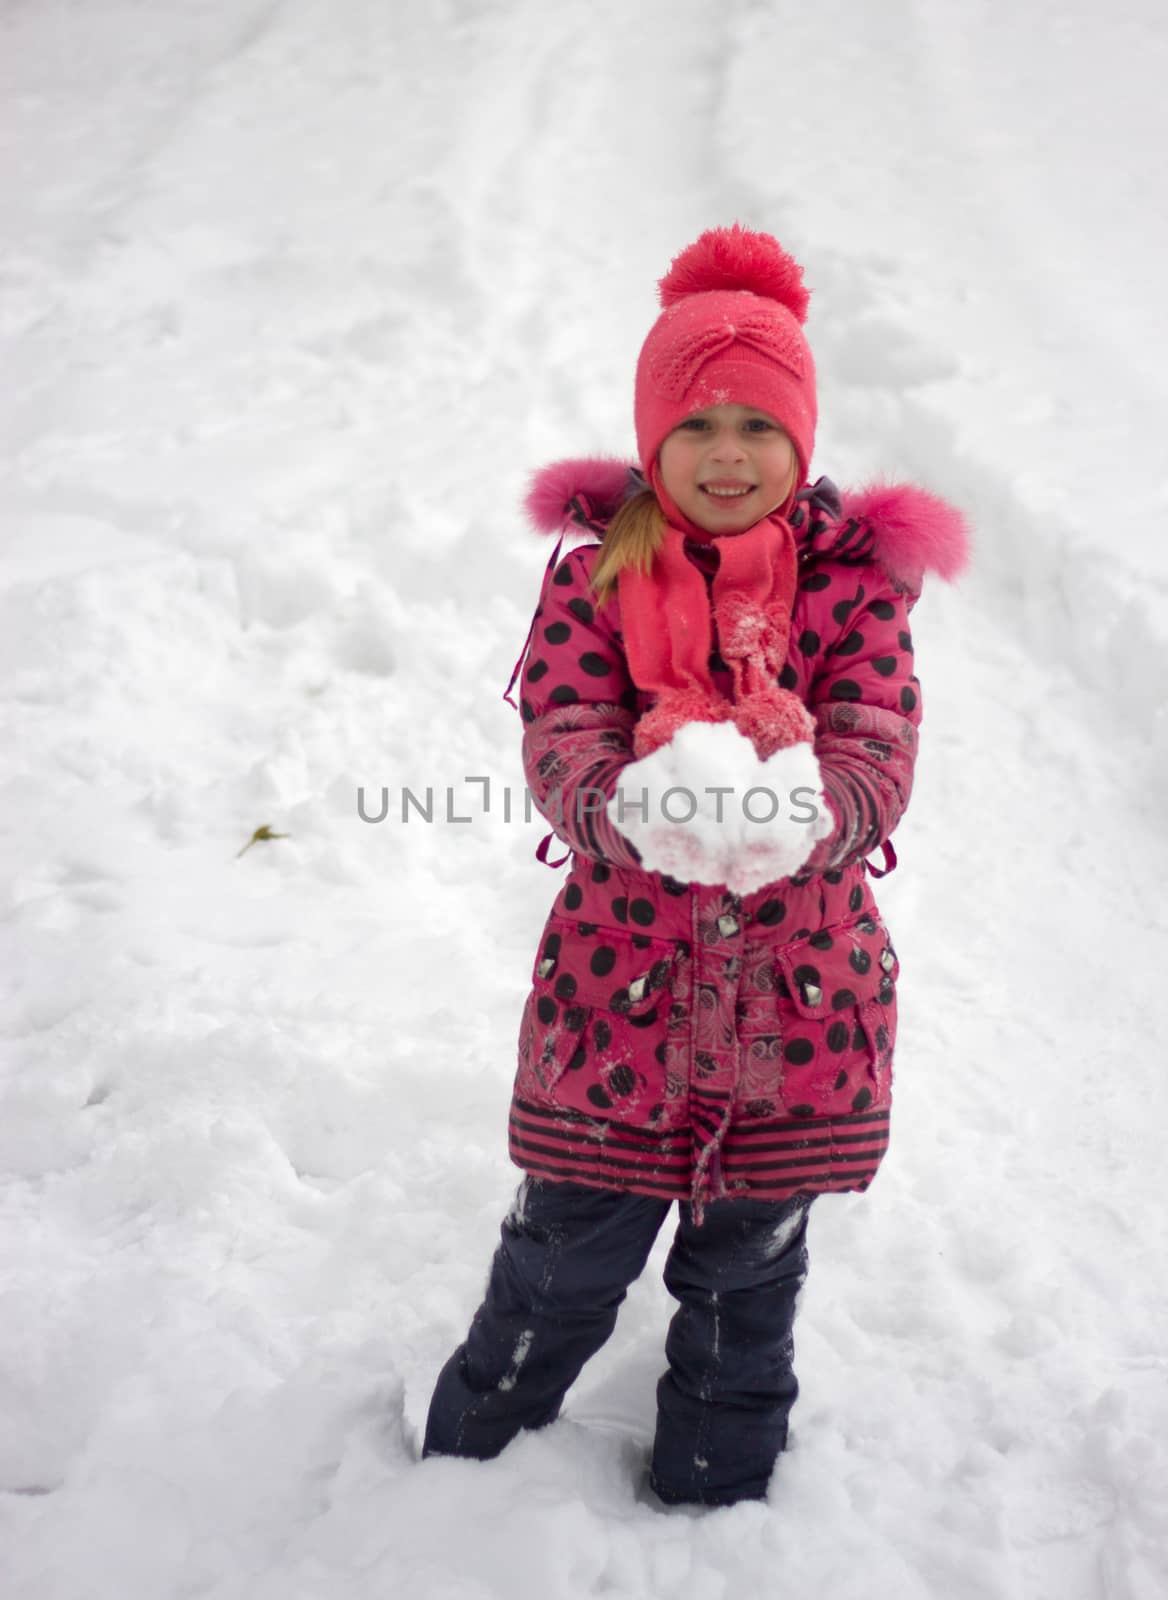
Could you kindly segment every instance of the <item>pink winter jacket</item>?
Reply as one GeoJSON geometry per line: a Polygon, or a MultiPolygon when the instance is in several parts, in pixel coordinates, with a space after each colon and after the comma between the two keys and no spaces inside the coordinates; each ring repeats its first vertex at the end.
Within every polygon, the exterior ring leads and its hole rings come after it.
{"type": "MultiPolygon", "coordinates": [[[[816,719],[815,747],[836,826],[803,871],[747,896],[646,872],[604,811],[623,768],[633,760],[632,727],[649,703],[628,676],[616,597],[600,606],[588,583],[599,545],[578,547],[548,569],[519,688],[525,773],[537,805],[572,851],[570,867],[540,941],[522,1021],[509,1133],[512,1160],[534,1175],[694,1202],[739,1195],[778,1200],[799,1192],[862,1190],[871,1182],[888,1145],[898,961],[868,885],[865,861],[892,834],[909,800],[922,710],[908,621],[926,569],[952,578],[967,557],[961,515],[920,489],[883,488],[843,502],[828,479],[801,494],[792,522],[800,549],[800,572],[782,684],[799,694],[816,719]]],[[[629,486],[625,468],[593,461],[547,469],[528,502],[547,531],[566,517],[599,535],[629,486]]],[[[715,681],[729,694],[730,680],[714,650],[715,681]]]]}

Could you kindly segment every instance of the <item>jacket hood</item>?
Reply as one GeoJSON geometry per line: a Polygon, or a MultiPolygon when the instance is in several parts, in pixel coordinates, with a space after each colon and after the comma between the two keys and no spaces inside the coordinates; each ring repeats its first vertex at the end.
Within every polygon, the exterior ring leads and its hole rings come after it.
{"type": "MultiPolygon", "coordinates": [[[[798,501],[809,501],[822,520],[811,519],[808,541],[817,556],[842,560],[850,564],[875,560],[899,586],[918,591],[927,572],[952,583],[968,565],[971,549],[970,527],[962,511],[932,492],[913,484],[876,482],[841,494],[830,480],[822,478],[799,494],[798,501]]],[[[600,535],[625,498],[645,486],[638,465],[615,457],[564,458],[534,473],[524,503],[529,520],[540,534],[553,534],[576,527],[600,535]]]]}

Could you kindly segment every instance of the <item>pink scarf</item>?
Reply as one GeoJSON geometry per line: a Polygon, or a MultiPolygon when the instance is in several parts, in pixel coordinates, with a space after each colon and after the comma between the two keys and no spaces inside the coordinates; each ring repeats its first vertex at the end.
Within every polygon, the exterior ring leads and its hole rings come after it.
{"type": "Polygon", "coordinates": [[[764,759],[778,749],[813,737],[814,723],[800,700],[777,682],[786,660],[798,562],[795,538],[786,517],[777,512],[737,535],[712,536],[688,520],[665,492],[654,469],[653,486],[668,518],[663,541],[649,573],[628,568],[619,575],[618,592],[625,649],[634,684],[658,698],[637,724],[634,737],[636,755],[643,756],[667,742],[684,723],[733,721],[764,759]],[[714,545],[720,557],[711,590],[684,548],[687,537],[714,545]],[[716,641],[733,677],[732,696],[728,701],[715,686],[708,662],[716,641]]]}

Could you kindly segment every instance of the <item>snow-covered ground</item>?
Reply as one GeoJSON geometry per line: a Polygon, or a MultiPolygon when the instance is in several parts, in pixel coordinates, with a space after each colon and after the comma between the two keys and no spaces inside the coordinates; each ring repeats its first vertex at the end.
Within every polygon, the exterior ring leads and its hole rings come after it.
{"type": "Polygon", "coordinates": [[[892,0],[797,8],[756,0],[429,0],[39,1],[0,4],[0,514],[0,1585],[7,1600],[312,1600],[831,1595],[836,1600],[1158,1600],[1168,1589],[1168,1306],[1161,1132],[1168,1118],[1163,1010],[1168,554],[1165,142],[1168,19],[1154,0],[892,0]],[[503,1151],[515,1032],[535,939],[557,880],[531,856],[542,829],[501,815],[502,786],[520,787],[518,719],[499,696],[525,633],[545,557],[516,510],[527,471],[555,455],[631,448],[631,370],[668,259],[704,227],[736,218],[772,230],[807,263],[823,413],[816,467],[848,485],[882,468],[915,476],[964,505],[977,529],[978,565],[957,590],[928,589],[914,620],[927,711],[918,788],[882,898],[904,966],[894,1147],[871,1193],[818,1205],[798,1335],[802,1397],[769,1502],[693,1519],[656,1513],[636,1497],[669,1305],[654,1259],[559,1423],[486,1466],[414,1459],[431,1382],[472,1311],[516,1176],[503,1151]],[[436,791],[436,820],[400,822],[401,786],[436,791]]]}

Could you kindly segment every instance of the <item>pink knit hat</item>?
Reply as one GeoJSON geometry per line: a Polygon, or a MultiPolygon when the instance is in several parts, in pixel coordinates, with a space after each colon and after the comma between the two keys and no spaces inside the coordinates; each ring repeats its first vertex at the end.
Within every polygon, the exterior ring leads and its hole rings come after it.
{"type": "Polygon", "coordinates": [[[803,332],[809,297],[799,264],[769,235],[735,226],[708,230],[678,256],[658,285],[663,311],[642,346],[636,373],[635,418],[638,448],[646,478],[651,478],[658,450],[671,430],[692,413],[719,404],[742,404],[765,411],[779,421],[790,436],[798,458],[801,484],[807,479],[814,442],[817,413],[814,363],[803,332]]]}

